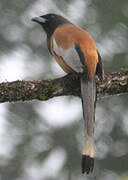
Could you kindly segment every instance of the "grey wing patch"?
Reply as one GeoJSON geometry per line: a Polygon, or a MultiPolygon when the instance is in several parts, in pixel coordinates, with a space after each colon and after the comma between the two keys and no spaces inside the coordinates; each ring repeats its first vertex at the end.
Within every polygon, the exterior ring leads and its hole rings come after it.
{"type": "Polygon", "coordinates": [[[76,72],[79,73],[83,73],[83,65],[80,59],[80,57],[76,50],[75,45],[72,46],[68,49],[63,49],[63,48],[58,46],[54,38],[53,40],[53,49],[56,54],[61,57],[62,57],[66,64],[70,67],[76,72]]]}

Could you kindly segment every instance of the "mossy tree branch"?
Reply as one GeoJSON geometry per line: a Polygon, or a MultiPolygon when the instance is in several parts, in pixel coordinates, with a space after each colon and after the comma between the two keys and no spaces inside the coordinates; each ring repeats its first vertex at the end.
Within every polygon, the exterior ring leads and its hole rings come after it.
{"type": "MultiPolygon", "coordinates": [[[[72,75],[66,75],[66,76],[52,80],[48,80],[28,81],[20,81],[8,82],[0,83],[0,103],[8,102],[25,101],[36,99],[41,100],[47,100],[53,97],[59,96],[68,95],[80,96],[80,87],[79,80],[75,80],[72,75]]],[[[114,95],[124,93],[128,93],[128,71],[123,71],[119,72],[116,72],[105,74],[105,78],[103,82],[100,82],[98,79],[96,80],[97,84],[97,89],[98,95],[102,96],[102,97],[106,95],[114,95]]]]}

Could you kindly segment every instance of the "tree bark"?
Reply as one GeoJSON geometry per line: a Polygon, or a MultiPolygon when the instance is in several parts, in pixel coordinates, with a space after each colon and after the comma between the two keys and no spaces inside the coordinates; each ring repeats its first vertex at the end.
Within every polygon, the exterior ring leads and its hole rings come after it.
{"type": "MultiPolygon", "coordinates": [[[[73,75],[69,74],[71,75],[66,75],[66,76],[51,80],[47,80],[29,81],[22,81],[6,82],[0,83],[0,103],[8,102],[25,101],[37,99],[38,100],[47,100],[53,97],[60,96],[68,96],[66,95],[80,96],[80,88],[79,77],[77,80],[73,75]]],[[[128,71],[122,71],[120,72],[106,73],[103,82],[102,82],[97,78],[96,77],[97,88],[97,92],[99,97],[103,97],[107,95],[115,95],[124,93],[128,93],[128,71]]]]}

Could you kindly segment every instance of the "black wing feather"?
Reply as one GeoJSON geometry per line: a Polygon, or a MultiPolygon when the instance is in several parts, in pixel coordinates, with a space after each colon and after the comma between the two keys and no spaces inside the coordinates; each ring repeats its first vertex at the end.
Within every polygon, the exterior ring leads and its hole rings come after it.
{"type": "Polygon", "coordinates": [[[103,78],[104,80],[104,69],[102,59],[98,51],[97,50],[98,56],[98,62],[96,70],[96,74],[102,82],[103,78]]]}

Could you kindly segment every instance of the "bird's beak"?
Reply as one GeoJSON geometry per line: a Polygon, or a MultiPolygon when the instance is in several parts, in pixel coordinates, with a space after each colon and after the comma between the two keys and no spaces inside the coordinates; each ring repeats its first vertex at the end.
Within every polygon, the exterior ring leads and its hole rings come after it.
{"type": "Polygon", "coordinates": [[[47,22],[46,21],[46,19],[42,17],[35,17],[31,19],[33,20],[32,21],[36,22],[40,24],[47,22]]]}

